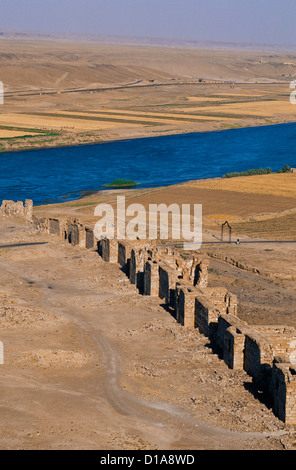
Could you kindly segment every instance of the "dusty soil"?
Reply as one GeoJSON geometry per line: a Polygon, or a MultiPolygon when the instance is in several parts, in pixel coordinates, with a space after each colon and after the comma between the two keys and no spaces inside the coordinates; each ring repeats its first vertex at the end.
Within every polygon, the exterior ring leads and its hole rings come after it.
{"type": "Polygon", "coordinates": [[[37,40],[33,38],[13,39],[3,35],[0,41],[0,54],[1,80],[4,84],[5,98],[0,110],[0,152],[6,151],[65,145],[83,144],[121,139],[185,133],[295,121],[295,107],[290,104],[290,83],[296,76],[296,55],[290,53],[230,50],[200,50],[191,48],[130,45],[110,45],[97,42],[80,42],[68,40],[37,40]],[[33,131],[37,132],[36,136],[29,136],[33,131]]]}
{"type": "MultiPolygon", "coordinates": [[[[4,345],[4,364],[0,366],[1,449],[294,449],[296,444],[295,429],[287,427],[274,416],[269,404],[253,389],[251,379],[245,373],[231,371],[212,351],[207,339],[199,333],[182,328],[158,300],[140,296],[118,267],[104,263],[95,251],[83,250],[64,243],[51,236],[37,234],[21,220],[1,217],[0,222],[0,339],[4,345]]],[[[232,127],[294,121],[295,117],[289,104],[289,82],[295,78],[296,59],[293,53],[233,51],[200,51],[192,49],[107,45],[66,41],[7,40],[2,38],[0,42],[1,79],[5,86],[5,102],[0,111],[0,151],[79,144],[145,136],[214,130],[232,127]]],[[[94,222],[94,207],[100,202],[115,203],[117,194],[125,194],[130,201],[141,203],[202,203],[204,212],[204,242],[202,251],[210,257],[210,285],[225,286],[239,297],[239,317],[253,324],[282,324],[295,326],[295,244],[258,244],[223,245],[213,243],[219,239],[221,223],[228,219],[234,226],[233,234],[241,236],[247,242],[256,233],[261,237],[271,233],[271,222],[283,216],[291,217],[279,239],[295,233],[288,228],[294,226],[295,192],[281,194],[245,192],[207,187],[179,186],[141,191],[104,191],[70,203],[35,208],[36,214],[72,215],[90,223],[94,222]],[[270,225],[249,229],[251,221],[270,225]]]]}
{"type": "MultiPolygon", "coordinates": [[[[231,371],[210,349],[207,338],[197,332],[182,328],[157,300],[139,295],[118,267],[104,262],[95,251],[84,250],[58,241],[56,237],[38,234],[18,219],[1,218],[0,274],[1,282],[0,313],[0,331],[5,353],[0,377],[1,385],[0,403],[1,415],[0,445],[2,449],[267,449],[293,448],[296,441],[294,428],[288,428],[274,416],[268,404],[253,390],[251,380],[245,373],[231,371]]],[[[212,265],[211,282],[225,281],[226,276],[241,279],[229,265],[216,261],[212,265]]],[[[251,273],[245,272],[247,282],[251,282],[251,273]]]]}

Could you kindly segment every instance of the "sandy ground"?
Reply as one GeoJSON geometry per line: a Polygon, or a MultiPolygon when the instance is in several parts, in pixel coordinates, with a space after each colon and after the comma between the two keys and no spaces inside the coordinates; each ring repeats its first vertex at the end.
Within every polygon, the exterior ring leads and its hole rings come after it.
{"type": "MultiPolygon", "coordinates": [[[[55,237],[37,234],[17,219],[1,218],[0,275],[1,280],[0,315],[1,337],[5,353],[0,378],[1,387],[0,402],[1,416],[0,445],[2,449],[258,449],[291,449],[295,443],[294,429],[285,427],[273,414],[268,403],[264,403],[252,388],[251,380],[245,373],[231,371],[212,351],[206,338],[195,331],[182,328],[157,300],[139,295],[119,268],[102,261],[96,252],[80,249],[58,241],[55,237]]],[[[224,278],[228,264],[221,268],[224,278]]],[[[210,279],[216,283],[218,271],[210,279]]],[[[218,270],[218,260],[212,267],[218,270]]]]}

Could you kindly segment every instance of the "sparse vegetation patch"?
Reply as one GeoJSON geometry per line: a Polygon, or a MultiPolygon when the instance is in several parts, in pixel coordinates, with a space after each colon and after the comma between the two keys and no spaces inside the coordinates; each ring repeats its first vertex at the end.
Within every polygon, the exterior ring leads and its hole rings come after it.
{"type": "Polygon", "coordinates": [[[137,184],[135,181],[128,179],[123,179],[119,178],[110,183],[104,185],[104,187],[116,189],[125,188],[129,188],[137,186],[137,184]]]}

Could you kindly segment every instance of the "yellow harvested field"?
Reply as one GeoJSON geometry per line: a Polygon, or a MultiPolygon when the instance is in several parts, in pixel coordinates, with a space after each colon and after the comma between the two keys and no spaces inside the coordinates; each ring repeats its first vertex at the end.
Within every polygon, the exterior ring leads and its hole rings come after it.
{"type": "Polygon", "coordinates": [[[0,125],[8,125],[18,127],[26,127],[52,129],[64,129],[77,131],[82,130],[91,130],[110,129],[121,127],[131,127],[138,126],[138,124],[129,124],[114,122],[98,121],[83,119],[72,119],[69,115],[69,119],[55,116],[41,115],[27,114],[29,115],[21,114],[0,114],[0,125]]]}
{"type": "MultiPolygon", "coordinates": [[[[213,179],[197,181],[190,181],[184,184],[183,186],[217,190],[230,191],[241,193],[257,194],[278,196],[296,198],[296,173],[286,173],[278,174],[274,174],[263,175],[245,176],[230,178],[213,179]]],[[[296,206],[296,199],[295,201],[295,208],[296,206]]]]}
{"type": "MultiPolygon", "coordinates": [[[[194,97],[190,96],[192,97],[187,97],[188,102],[189,101],[198,102],[208,102],[213,101],[213,102],[225,100],[228,98],[222,97],[221,98],[215,97],[194,97]]],[[[236,96],[234,95],[229,95],[232,96],[236,96]]],[[[239,96],[241,95],[236,95],[239,96]]]]}
{"type": "MultiPolygon", "coordinates": [[[[133,113],[137,115],[129,114],[125,117],[122,112],[112,113],[114,114],[108,114],[101,112],[92,113],[82,112],[57,111],[56,110],[55,114],[61,114],[63,115],[68,114],[69,118],[74,115],[83,117],[88,118],[100,118],[113,120],[122,120],[126,119],[128,121],[136,121],[134,122],[140,121],[139,125],[143,123],[147,122],[148,124],[152,122],[160,123],[170,123],[173,121],[170,119],[166,119],[166,116],[161,114],[159,118],[154,115],[150,115],[149,113],[133,113]]],[[[176,120],[173,122],[178,123],[182,123],[182,121],[177,119],[183,116],[183,115],[177,115],[172,115],[176,120]]],[[[189,116],[193,119],[197,116],[189,116]]]]}
{"type": "Polygon", "coordinates": [[[287,99],[283,101],[266,101],[246,102],[234,103],[222,104],[217,107],[211,106],[201,108],[204,113],[213,113],[217,115],[224,113],[229,114],[250,115],[266,117],[271,117],[278,114],[294,114],[296,119],[296,106],[292,105],[287,97],[287,99]]]}
{"type": "MultiPolygon", "coordinates": [[[[107,110],[91,112],[61,111],[55,110],[50,113],[42,114],[36,114],[32,113],[24,114],[0,114],[0,126],[10,126],[20,128],[28,128],[60,130],[74,131],[89,131],[127,128],[132,128],[157,124],[184,124],[184,118],[193,122],[201,120],[210,121],[216,120],[221,121],[221,117],[213,117],[184,114],[149,113],[126,111],[107,110]]],[[[20,131],[22,135],[26,135],[20,131]]]]}
{"type": "MultiPolygon", "coordinates": [[[[123,110],[107,109],[105,108],[101,110],[96,110],[96,112],[101,114],[104,113],[113,113],[109,118],[115,117],[119,118],[120,115],[127,115],[129,120],[131,117],[136,115],[138,119],[143,117],[143,118],[147,117],[151,121],[155,121],[160,118],[163,123],[165,118],[170,118],[175,120],[174,122],[183,118],[195,120],[233,120],[233,118],[222,118],[218,116],[216,117],[200,115],[185,113],[184,112],[180,113],[159,113],[143,112],[123,110]]],[[[189,110],[185,108],[185,112],[189,110]]],[[[199,112],[201,108],[197,108],[199,112]]],[[[167,121],[171,123],[171,120],[167,121]]]]}
{"type": "Polygon", "coordinates": [[[232,227],[234,231],[238,234],[243,234],[253,238],[265,238],[281,240],[296,240],[296,213],[290,214],[268,218],[264,220],[253,220],[245,222],[244,221],[237,223],[236,222],[232,223],[232,227]]]}
{"type": "MultiPolygon", "coordinates": [[[[261,97],[262,95],[262,93],[249,93],[249,92],[245,90],[244,92],[243,90],[239,93],[220,93],[219,91],[219,97],[227,97],[222,99],[225,99],[233,96],[249,98],[255,97],[253,98],[261,97]]],[[[265,92],[264,90],[264,94],[270,92],[265,92]]],[[[272,91],[271,93],[273,93],[272,91]]]]}
{"type": "Polygon", "coordinates": [[[276,93],[282,93],[284,89],[280,88],[276,88],[274,85],[271,90],[265,89],[264,89],[260,92],[251,92],[251,94],[249,90],[243,90],[241,89],[239,93],[234,92],[232,93],[223,93],[219,92],[219,96],[224,97],[234,96],[241,97],[252,98],[252,97],[256,98],[261,97],[264,95],[272,94],[273,95],[276,93]]]}
{"type": "Polygon", "coordinates": [[[0,138],[9,138],[26,136],[31,135],[36,135],[35,133],[31,132],[16,131],[12,130],[0,129],[0,138]]]}
{"type": "MultiPolygon", "coordinates": [[[[182,114],[189,111],[195,113],[200,113],[209,112],[209,110],[213,110],[215,111],[210,111],[213,115],[209,116],[201,114],[195,114],[194,116],[199,119],[209,119],[218,120],[229,121],[233,121],[237,118],[235,116],[231,117],[225,117],[219,116],[219,112],[215,112],[216,108],[216,107],[211,108],[202,106],[190,106],[190,108],[179,108],[180,111],[182,111],[182,114]]],[[[217,103],[220,100],[216,100],[217,103]]],[[[221,114],[221,109],[220,112],[221,114]]]]}

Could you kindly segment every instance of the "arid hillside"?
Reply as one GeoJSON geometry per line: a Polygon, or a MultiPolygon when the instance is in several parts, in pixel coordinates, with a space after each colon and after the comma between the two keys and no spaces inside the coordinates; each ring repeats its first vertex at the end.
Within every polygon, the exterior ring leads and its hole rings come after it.
{"type": "Polygon", "coordinates": [[[78,42],[68,39],[12,39],[2,36],[0,42],[0,79],[4,85],[5,96],[0,111],[0,151],[90,143],[118,139],[214,130],[235,127],[295,121],[295,107],[290,104],[290,83],[296,76],[296,55],[292,53],[203,49],[141,45],[125,45],[101,43],[93,41],[78,42]]]}
{"type": "Polygon", "coordinates": [[[295,77],[296,67],[296,55],[289,53],[275,53],[252,51],[224,51],[187,49],[178,47],[174,48],[157,46],[117,45],[110,45],[91,42],[79,43],[72,41],[24,40],[26,41],[0,39],[0,52],[1,80],[5,83],[9,90],[13,90],[17,87],[28,88],[60,88],[96,85],[125,84],[138,80],[196,80],[200,79],[247,82],[284,82],[295,77]]]}

